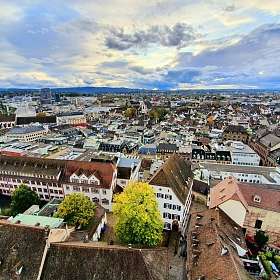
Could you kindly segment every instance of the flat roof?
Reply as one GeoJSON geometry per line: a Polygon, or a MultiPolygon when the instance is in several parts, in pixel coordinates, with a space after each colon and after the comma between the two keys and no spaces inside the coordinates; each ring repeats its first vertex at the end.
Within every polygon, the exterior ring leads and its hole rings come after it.
{"type": "Polygon", "coordinates": [[[133,165],[137,165],[139,164],[141,160],[140,160],[136,158],[125,158],[121,157],[120,159],[119,157],[118,167],[129,167],[129,168],[133,165]]]}
{"type": "Polygon", "coordinates": [[[255,166],[238,165],[228,164],[222,164],[214,163],[202,162],[204,163],[200,163],[202,167],[211,171],[222,172],[236,173],[251,174],[255,174],[262,175],[267,178],[270,182],[276,183],[274,179],[271,177],[270,173],[279,173],[275,167],[255,166]]]}
{"type": "Polygon", "coordinates": [[[19,220],[21,225],[22,224],[30,226],[36,226],[53,228],[57,228],[61,226],[63,222],[63,219],[59,218],[48,217],[44,216],[28,215],[23,214],[19,214],[17,215],[10,221],[14,224],[18,223],[19,220]]]}

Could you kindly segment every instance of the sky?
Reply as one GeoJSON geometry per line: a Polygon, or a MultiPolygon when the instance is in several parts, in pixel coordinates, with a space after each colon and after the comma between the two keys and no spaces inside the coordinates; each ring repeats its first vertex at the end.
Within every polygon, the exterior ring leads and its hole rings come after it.
{"type": "Polygon", "coordinates": [[[255,88],[280,89],[280,0],[108,0],[0,0],[0,88],[16,87],[21,88],[88,86],[102,86],[156,89],[255,88]]]}

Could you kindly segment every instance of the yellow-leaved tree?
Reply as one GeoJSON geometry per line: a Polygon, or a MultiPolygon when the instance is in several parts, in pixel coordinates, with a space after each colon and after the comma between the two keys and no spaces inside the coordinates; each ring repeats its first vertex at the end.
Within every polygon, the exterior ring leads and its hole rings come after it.
{"type": "Polygon", "coordinates": [[[136,113],[137,112],[135,108],[129,107],[131,108],[127,108],[124,112],[124,116],[130,119],[134,117],[135,117],[136,113]]]}
{"type": "Polygon", "coordinates": [[[117,219],[115,231],[118,239],[122,242],[128,244],[144,245],[150,247],[157,246],[162,241],[163,223],[159,210],[157,202],[153,188],[148,183],[138,182],[130,182],[123,193],[116,195],[114,198],[113,212],[117,219]]]}
{"type": "Polygon", "coordinates": [[[91,201],[89,197],[86,196],[82,193],[73,193],[68,195],[67,195],[59,206],[57,212],[55,213],[55,217],[63,218],[65,222],[70,225],[85,227],[87,226],[94,215],[95,204],[91,201]]]}

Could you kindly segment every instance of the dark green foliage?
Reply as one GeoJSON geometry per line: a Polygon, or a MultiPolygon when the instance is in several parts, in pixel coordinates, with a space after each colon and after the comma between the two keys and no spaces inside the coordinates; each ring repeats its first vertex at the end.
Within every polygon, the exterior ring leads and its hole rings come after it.
{"type": "Polygon", "coordinates": [[[264,253],[262,253],[261,255],[260,253],[260,258],[265,270],[268,276],[269,275],[270,275],[272,271],[272,268],[270,262],[264,253]]]}
{"type": "Polygon", "coordinates": [[[25,185],[21,185],[13,192],[11,202],[11,214],[14,216],[25,211],[31,206],[35,204],[36,205],[40,204],[40,200],[37,194],[25,185]]]}
{"type": "Polygon", "coordinates": [[[255,240],[260,249],[262,249],[267,243],[269,239],[268,235],[264,234],[266,233],[262,231],[257,231],[254,237],[255,240]]]}
{"type": "Polygon", "coordinates": [[[159,107],[157,108],[152,109],[149,113],[149,115],[151,119],[156,121],[156,122],[164,120],[165,115],[169,112],[164,108],[159,107]]]}

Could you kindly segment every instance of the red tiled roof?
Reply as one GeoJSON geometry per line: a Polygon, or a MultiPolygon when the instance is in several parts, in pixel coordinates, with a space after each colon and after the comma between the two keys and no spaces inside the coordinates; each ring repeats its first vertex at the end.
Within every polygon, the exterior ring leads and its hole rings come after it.
{"type": "Polygon", "coordinates": [[[36,174],[36,170],[46,173],[52,171],[55,173],[60,171],[61,169],[62,173],[62,181],[69,182],[70,176],[79,169],[88,174],[94,174],[101,182],[101,187],[106,188],[110,188],[113,177],[116,167],[114,163],[110,161],[96,161],[88,162],[84,161],[68,160],[60,160],[40,158],[29,157],[21,156],[22,157],[16,156],[13,157],[4,155],[0,155],[0,164],[9,163],[9,166],[13,167],[15,163],[19,166],[26,168],[32,169],[36,174]]]}
{"type": "Polygon", "coordinates": [[[259,208],[276,212],[280,212],[280,190],[273,188],[263,187],[259,184],[248,184],[240,183],[234,178],[229,177],[219,183],[210,189],[210,203],[209,207],[214,208],[218,206],[226,201],[231,199],[240,201],[248,211],[248,206],[259,208]],[[255,202],[254,199],[255,195],[260,197],[260,202],[255,202]]]}
{"type": "Polygon", "coordinates": [[[237,245],[239,245],[245,252],[247,249],[242,228],[235,223],[230,219],[221,211],[212,209],[208,209],[204,211],[192,213],[188,233],[188,257],[187,262],[190,279],[199,279],[204,276],[207,280],[214,279],[243,280],[251,279],[249,274],[246,271],[238,255],[237,245]],[[226,249],[227,251],[223,255],[221,251],[226,249]]]}
{"type": "Polygon", "coordinates": [[[210,203],[209,208],[214,208],[227,201],[231,199],[240,201],[247,210],[248,210],[248,204],[239,188],[238,183],[236,179],[232,177],[229,177],[219,183],[215,186],[210,189],[210,203]]]}
{"type": "Polygon", "coordinates": [[[238,184],[241,191],[248,204],[252,207],[255,207],[280,213],[280,191],[279,189],[275,189],[263,188],[263,187],[251,184],[238,184]],[[255,195],[259,196],[262,200],[260,202],[256,202],[254,201],[254,197],[255,195]]]}
{"type": "Polygon", "coordinates": [[[69,181],[70,176],[78,169],[82,169],[84,173],[86,170],[88,174],[93,172],[95,176],[101,181],[101,185],[106,188],[110,188],[113,177],[114,172],[116,168],[114,164],[110,162],[93,162],[73,161],[67,161],[65,170],[64,179],[64,180],[69,181]]]}

